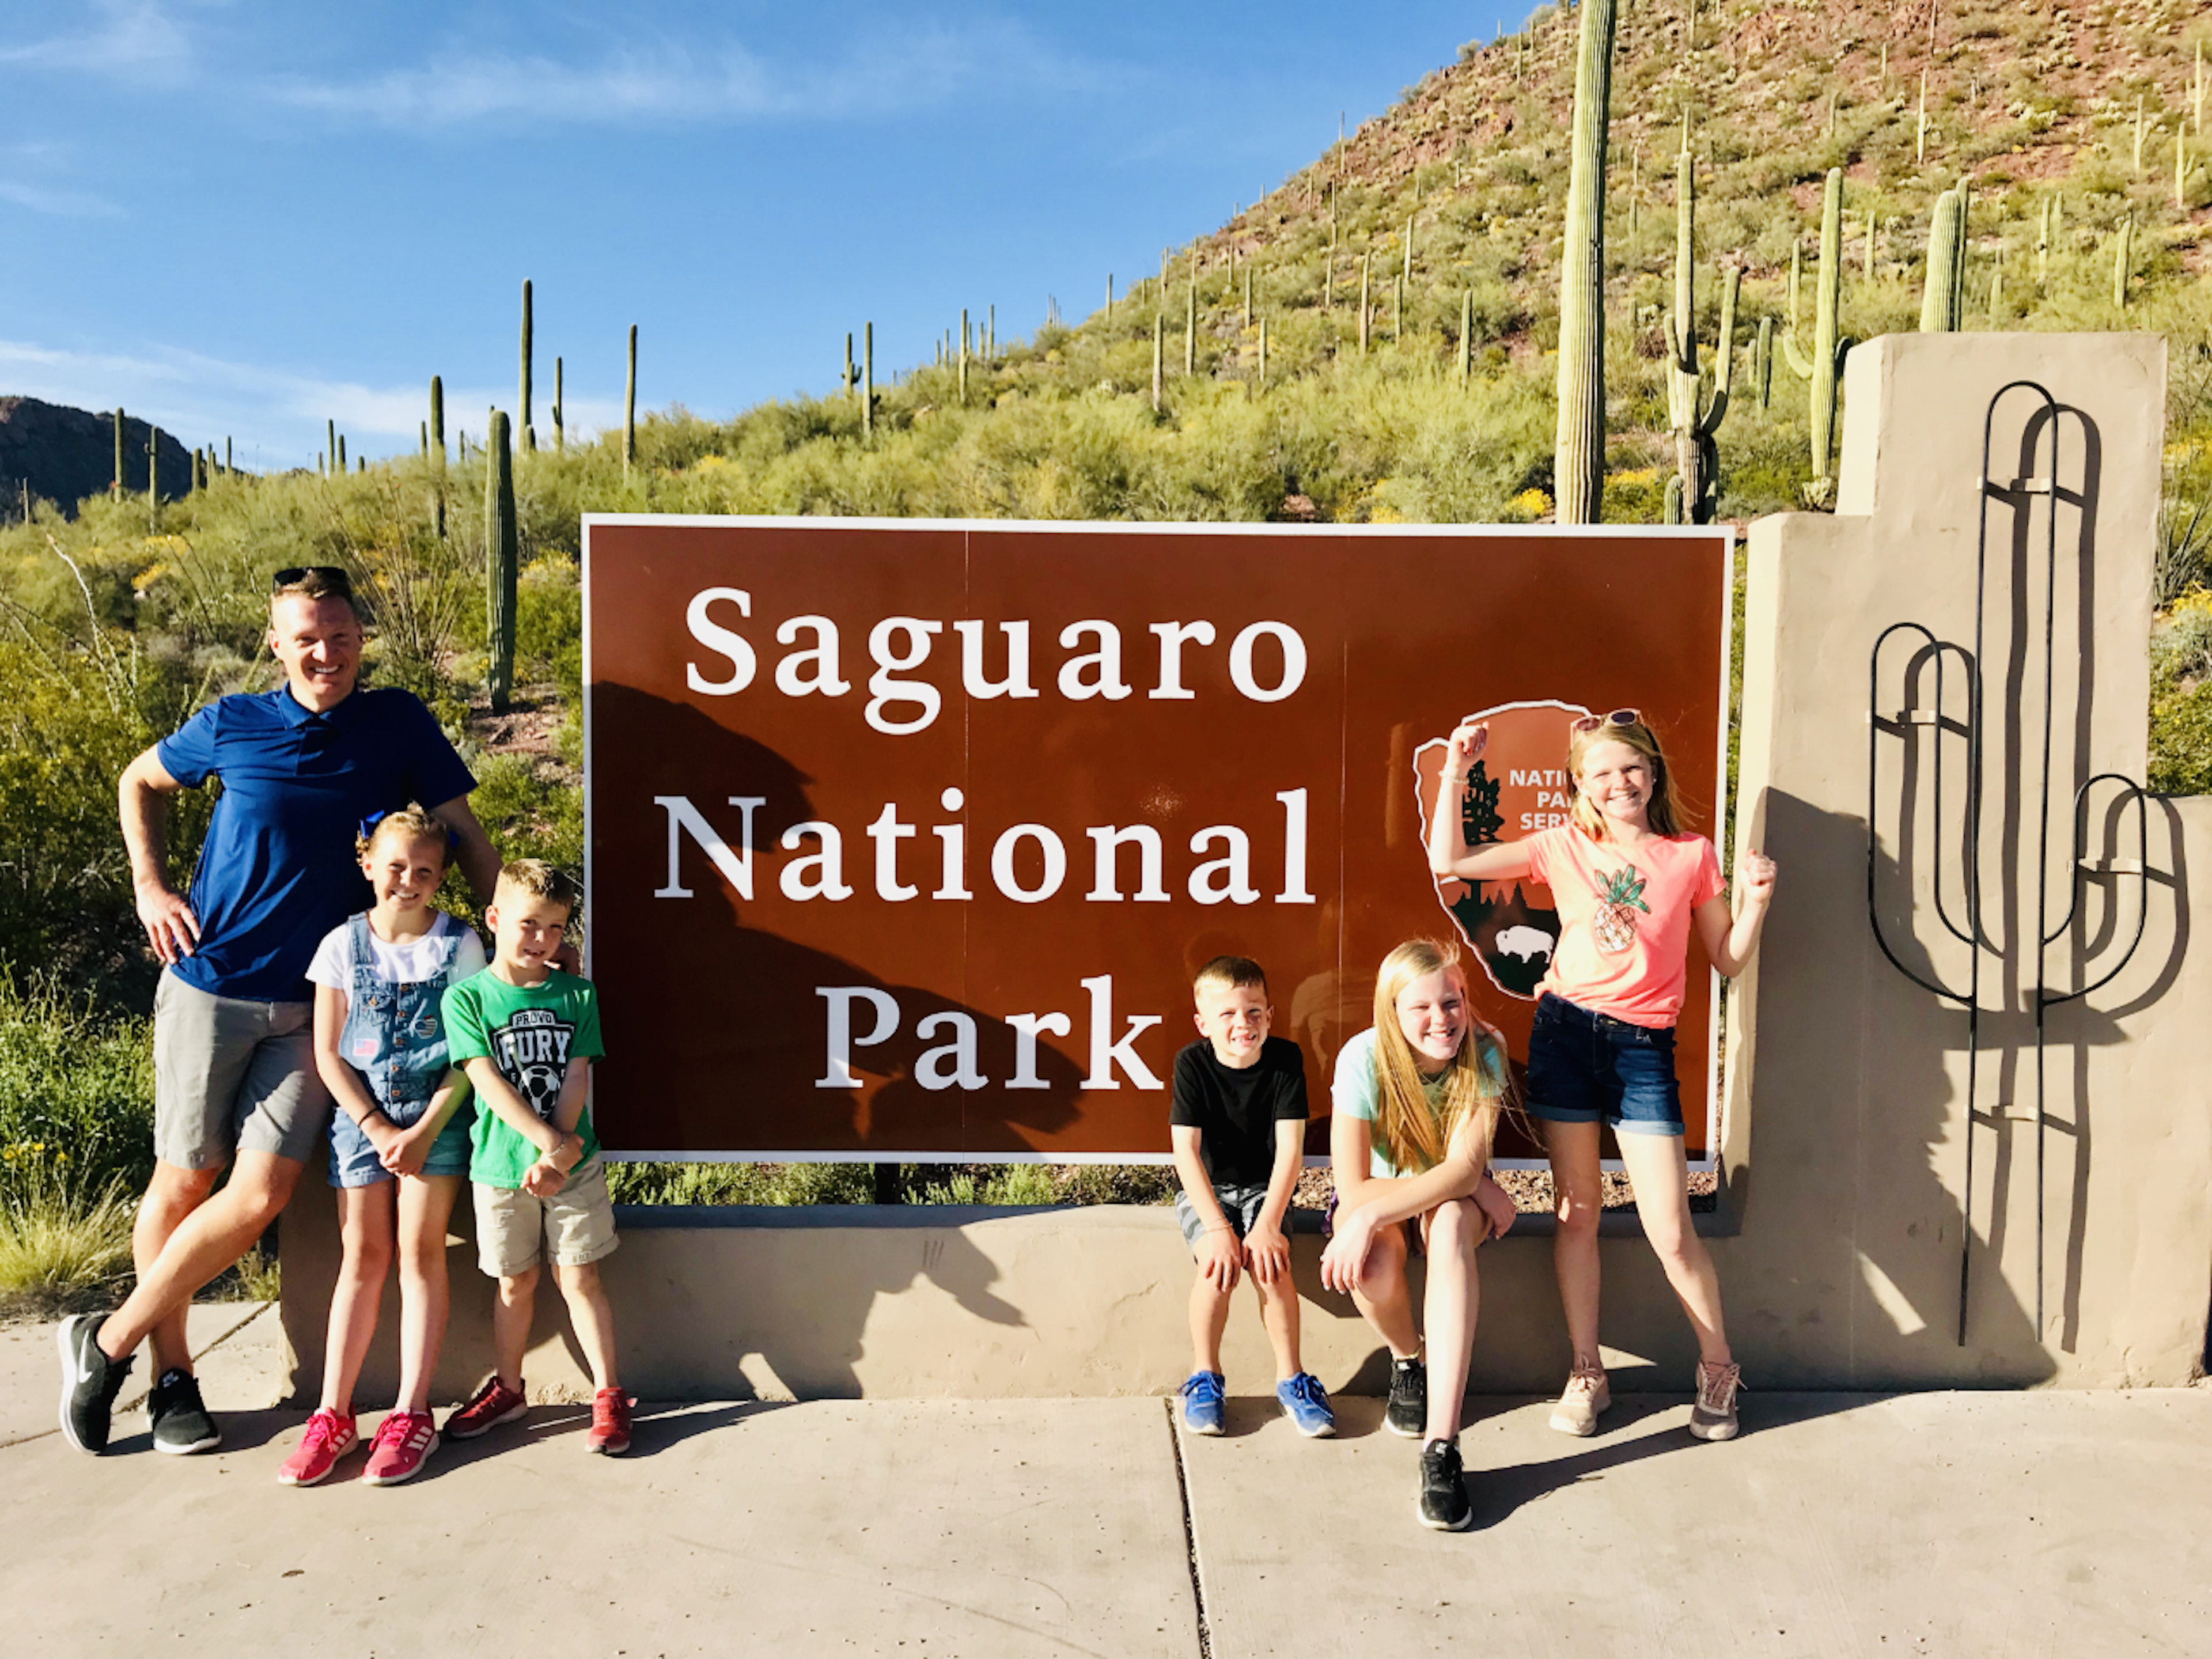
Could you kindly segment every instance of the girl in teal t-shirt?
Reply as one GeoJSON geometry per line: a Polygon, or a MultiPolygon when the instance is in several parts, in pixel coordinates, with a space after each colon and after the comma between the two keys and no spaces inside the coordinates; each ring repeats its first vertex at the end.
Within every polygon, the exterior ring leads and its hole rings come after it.
{"type": "Polygon", "coordinates": [[[1509,1087],[1504,1048],[1496,1033],[1476,1018],[1455,950],[1430,939],[1413,939],[1392,951],[1377,974],[1374,1028],[1356,1036],[1340,1052],[1333,1091],[1332,1162],[1338,1197],[1334,1233],[1321,1262],[1323,1285],[1348,1293],[1393,1353],[1393,1379],[1385,1425],[1395,1434],[1423,1437],[1419,1518],[1430,1528],[1457,1531],[1473,1524],[1456,1441],[1478,1305],[1475,1249],[1486,1238],[1510,1226],[1515,1206],[1486,1173],[1490,1149],[1509,1087]],[[1429,1348],[1427,1365],[1407,1278],[1407,1221],[1417,1221],[1428,1262],[1424,1311],[1429,1348]]]}

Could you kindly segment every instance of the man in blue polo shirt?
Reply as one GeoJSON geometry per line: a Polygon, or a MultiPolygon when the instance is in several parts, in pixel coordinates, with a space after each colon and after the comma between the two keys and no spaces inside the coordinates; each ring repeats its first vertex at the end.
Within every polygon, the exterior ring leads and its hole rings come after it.
{"type": "Polygon", "coordinates": [[[331,567],[280,570],[272,586],[268,642],[287,679],[275,692],[222,697],[131,763],[119,781],[119,808],[141,920],[164,967],[155,999],[156,1165],[134,1228],[137,1286],[114,1313],[74,1316],[62,1326],[62,1429],[80,1450],[105,1449],[113,1401],[139,1343],[150,1338],[156,1382],[149,1400],[155,1448],[175,1454],[204,1450],[220,1443],[191,1375],[185,1317],[191,1296],[250,1249],[288,1201],[307,1164],[323,1154],[331,1104],[313,1055],[313,995],[305,970],[321,937],[372,899],[356,859],[354,836],[363,817],[419,800],[457,837],[456,861],[480,896],[491,894],[500,862],[466,803],[475,781],[423,703],[405,690],[356,688],[363,631],[346,573],[331,567]],[[213,778],[222,784],[187,898],[170,886],[165,854],[167,796],[213,778]]]}

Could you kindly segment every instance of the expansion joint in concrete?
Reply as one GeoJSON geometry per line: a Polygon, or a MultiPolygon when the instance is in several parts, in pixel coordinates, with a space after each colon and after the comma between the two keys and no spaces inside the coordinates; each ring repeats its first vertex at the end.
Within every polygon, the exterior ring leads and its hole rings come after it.
{"type": "Polygon", "coordinates": [[[1205,1589],[1199,1559],[1189,1484],[1177,1421],[1177,1401],[1172,1398],[1164,1402],[1166,1421],[1176,1477],[1195,1618],[1199,1659],[1213,1659],[1205,1589]]]}

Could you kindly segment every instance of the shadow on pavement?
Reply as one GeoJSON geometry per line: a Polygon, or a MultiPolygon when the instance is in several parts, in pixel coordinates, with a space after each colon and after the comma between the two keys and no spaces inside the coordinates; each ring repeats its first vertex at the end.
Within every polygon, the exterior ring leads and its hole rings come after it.
{"type": "MultiPolygon", "coordinates": [[[[1597,1436],[1587,1442],[1561,1441],[1587,1448],[1555,1458],[1468,1471],[1468,1486],[1477,1531],[1496,1526],[1522,1509],[1580,1483],[1603,1479],[1606,1472],[1656,1456],[1682,1454],[1727,1455],[1726,1445],[1712,1446],[1695,1439],[1688,1433],[1687,1395],[1617,1396],[1597,1436]],[[1676,1425],[1625,1438],[1623,1434],[1665,1415],[1680,1419],[1676,1425]]],[[[1745,1435],[1770,1434],[1802,1423],[1886,1401],[1890,1395],[1808,1395],[1744,1398],[1745,1435]]],[[[1480,1402],[1469,1425],[1514,1408],[1516,1402],[1480,1402]]]]}

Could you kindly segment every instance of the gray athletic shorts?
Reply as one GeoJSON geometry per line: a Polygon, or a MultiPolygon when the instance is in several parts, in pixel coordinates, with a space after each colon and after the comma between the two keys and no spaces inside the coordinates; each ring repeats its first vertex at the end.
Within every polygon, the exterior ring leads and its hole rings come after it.
{"type": "Polygon", "coordinates": [[[313,1004],[305,1002],[264,1002],[228,998],[204,992],[166,971],[161,976],[155,1001],[155,1154],[164,1164],[194,1170],[224,1167],[241,1149],[265,1152],[306,1163],[324,1155],[332,1101],[317,1071],[313,1049],[313,1004]]]}
{"type": "MultiPolygon", "coordinates": [[[[1255,1225],[1269,1191],[1266,1185],[1250,1186],[1214,1183],[1213,1194],[1237,1237],[1242,1241],[1255,1225]]],[[[1188,1242],[1194,1250],[1207,1225],[1186,1194],[1179,1190],[1176,1205],[1176,1220],[1188,1242]]]]}

